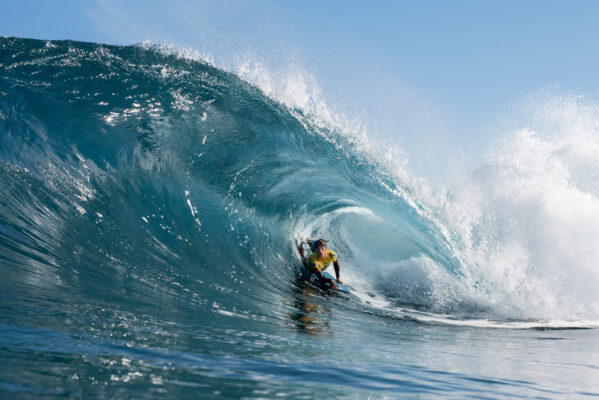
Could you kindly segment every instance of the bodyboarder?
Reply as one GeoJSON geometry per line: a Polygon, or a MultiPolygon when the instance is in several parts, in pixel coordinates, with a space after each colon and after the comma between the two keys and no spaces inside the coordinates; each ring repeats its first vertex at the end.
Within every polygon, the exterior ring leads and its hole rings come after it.
{"type": "Polygon", "coordinates": [[[298,251],[300,255],[303,264],[310,273],[315,274],[322,284],[329,283],[332,290],[337,290],[337,286],[334,279],[328,279],[321,273],[332,263],[333,263],[337,281],[343,283],[340,278],[340,268],[336,253],[327,249],[327,241],[323,239],[313,241],[308,238],[306,241],[312,250],[312,254],[308,257],[305,256],[305,251],[301,242],[298,247],[298,251]]]}

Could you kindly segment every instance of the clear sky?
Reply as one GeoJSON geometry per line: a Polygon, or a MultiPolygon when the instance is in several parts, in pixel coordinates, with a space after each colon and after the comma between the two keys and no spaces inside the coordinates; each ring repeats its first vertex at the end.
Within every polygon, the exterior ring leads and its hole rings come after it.
{"type": "Polygon", "coordinates": [[[328,103],[348,115],[362,120],[373,135],[400,138],[408,151],[423,152],[432,145],[461,150],[475,159],[501,131],[506,119],[513,118],[520,103],[550,87],[553,94],[580,95],[597,100],[599,93],[599,1],[484,1],[317,1],[313,0],[283,1],[232,0],[212,1],[63,0],[59,1],[0,0],[0,35],[47,39],[68,39],[119,44],[129,44],[152,40],[191,48],[212,56],[218,65],[234,65],[245,57],[260,61],[276,72],[295,65],[314,77],[328,103]]]}

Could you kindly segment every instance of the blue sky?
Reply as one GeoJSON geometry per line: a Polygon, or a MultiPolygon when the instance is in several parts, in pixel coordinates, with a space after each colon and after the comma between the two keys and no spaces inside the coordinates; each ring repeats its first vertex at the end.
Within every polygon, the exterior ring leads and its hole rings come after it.
{"type": "Polygon", "coordinates": [[[359,117],[374,136],[396,137],[402,140],[408,152],[424,152],[433,145],[463,151],[476,159],[502,131],[506,120],[515,119],[521,103],[550,87],[554,95],[583,95],[594,101],[599,93],[599,23],[599,2],[571,1],[315,1],[311,0],[293,1],[124,1],[108,0],[56,1],[0,0],[0,35],[48,39],[68,39],[129,45],[149,39],[191,48],[212,55],[217,64],[230,65],[237,59],[248,56],[261,61],[274,70],[297,64],[315,78],[329,104],[352,117],[359,117]]]}

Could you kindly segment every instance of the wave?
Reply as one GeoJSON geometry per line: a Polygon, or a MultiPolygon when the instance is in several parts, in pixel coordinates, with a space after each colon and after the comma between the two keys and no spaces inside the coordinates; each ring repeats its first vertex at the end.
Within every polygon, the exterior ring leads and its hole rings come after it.
{"type": "Polygon", "coordinates": [[[334,122],[322,102],[305,100],[295,105],[260,84],[256,71],[233,74],[202,60],[153,46],[115,46],[67,41],[50,42],[3,37],[0,41],[0,208],[0,246],[7,298],[32,300],[41,296],[89,310],[99,307],[166,309],[254,321],[275,318],[296,290],[299,265],[293,242],[301,236],[325,237],[341,257],[343,277],[355,291],[349,307],[427,321],[518,320],[551,320],[586,321],[599,319],[597,253],[599,193],[596,183],[597,130],[592,114],[585,125],[545,140],[529,129],[508,137],[490,155],[489,162],[448,192],[434,193],[396,168],[406,161],[390,158],[364,143],[363,133],[334,122]]]}

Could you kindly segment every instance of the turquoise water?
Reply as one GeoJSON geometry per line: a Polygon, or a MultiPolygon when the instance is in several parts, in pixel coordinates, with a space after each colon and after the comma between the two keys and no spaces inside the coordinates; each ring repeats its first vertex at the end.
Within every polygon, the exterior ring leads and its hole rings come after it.
{"type": "MultiPolygon", "coordinates": [[[[353,398],[559,398],[599,397],[599,361],[597,278],[591,252],[576,261],[577,247],[549,248],[541,221],[549,217],[535,214],[534,201],[511,203],[493,196],[482,209],[463,188],[455,189],[440,201],[427,196],[421,185],[396,173],[345,130],[265,95],[258,87],[201,60],[186,59],[155,48],[1,38],[0,43],[0,188],[0,392],[3,398],[353,398]],[[301,236],[325,237],[340,257],[342,279],[352,290],[352,296],[333,296],[304,283],[293,241],[301,236]],[[526,217],[528,232],[516,224],[526,217]]],[[[493,165],[476,173],[469,187],[492,179],[502,185],[493,165]]],[[[583,221],[574,220],[561,231],[587,229],[583,221]]]]}

